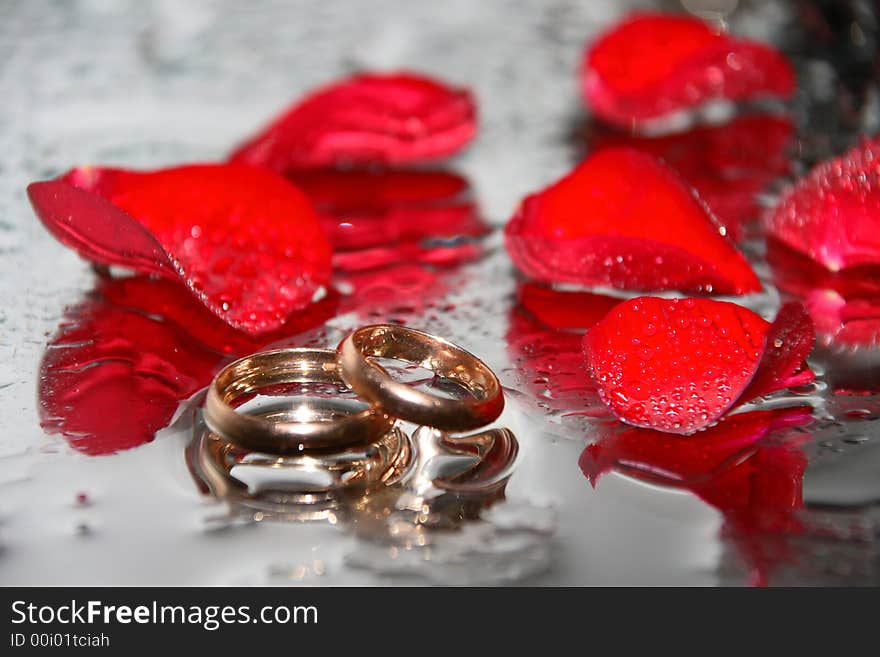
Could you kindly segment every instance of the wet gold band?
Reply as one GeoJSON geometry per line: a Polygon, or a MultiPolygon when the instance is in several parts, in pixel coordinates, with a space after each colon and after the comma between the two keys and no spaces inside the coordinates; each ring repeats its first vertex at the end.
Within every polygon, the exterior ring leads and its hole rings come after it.
{"type": "Polygon", "coordinates": [[[339,385],[343,383],[335,351],[322,349],[289,348],[258,353],[236,361],[225,367],[215,378],[208,391],[204,411],[205,423],[219,436],[244,448],[268,454],[297,454],[307,450],[326,448],[341,448],[372,443],[388,433],[396,421],[377,405],[358,413],[323,421],[306,421],[276,420],[237,412],[231,404],[240,397],[258,392],[262,388],[276,385],[296,383],[326,383],[339,385]]]}
{"type": "Polygon", "coordinates": [[[394,325],[374,325],[358,329],[344,339],[337,350],[342,377],[349,386],[365,400],[382,408],[394,417],[448,431],[465,431],[482,427],[497,419],[505,405],[500,383],[490,368],[478,358],[466,350],[443,339],[418,330],[394,325]],[[387,358],[405,361],[427,369],[462,386],[472,394],[472,399],[448,399],[427,393],[395,380],[371,358],[387,358]]]}

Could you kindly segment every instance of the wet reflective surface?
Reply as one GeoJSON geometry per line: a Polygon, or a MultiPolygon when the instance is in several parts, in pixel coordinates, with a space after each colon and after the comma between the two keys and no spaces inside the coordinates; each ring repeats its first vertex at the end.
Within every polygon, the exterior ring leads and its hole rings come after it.
{"type": "MultiPolygon", "coordinates": [[[[307,29],[284,17],[307,10],[280,4],[241,14],[223,1],[185,10],[176,2],[109,10],[99,3],[77,2],[51,11],[38,1],[7,9],[0,36],[7,61],[0,75],[8,99],[0,140],[9,156],[2,166],[0,206],[0,582],[39,584],[425,584],[875,584],[880,582],[880,408],[876,273],[829,277],[757,236],[749,217],[772,198],[780,177],[836,152],[876,123],[876,88],[870,76],[872,34],[858,3],[843,3],[832,19],[811,3],[745,3],[729,18],[734,30],[780,43],[793,57],[804,82],[791,114],[738,121],[638,145],[673,154],[736,230],[766,290],[737,300],[769,319],[788,298],[805,299],[814,315],[828,318],[811,359],[817,382],[755,401],[692,440],[626,427],[609,416],[582,367],[581,336],[616,300],[604,294],[543,288],[515,275],[498,231],[521,198],[563,174],[595,139],[626,139],[604,133],[583,116],[573,73],[584,42],[626,7],[616,3],[503,4],[438,8],[390,6],[368,18],[342,5],[317,10],[307,29]],[[170,282],[94,271],[46,234],[25,203],[24,185],[86,161],[148,167],[217,157],[299,92],[353,69],[406,64],[474,87],[482,110],[480,134],[466,154],[437,170],[316,172],[298,181],[313,197],[337,247],[335,289],[277,333],[254,340],[232,331],[170,282]],[[488,435],[466,438],[408,426],[386,486],[330,496],[283,485],[288,476],[262,477],[260,458],[224,449],[200,423],[201,390],[224,363],[267,345],[333,346],[353,327],[376,321],[401,322],[455,340],[484,359],[500,375],[508,406],[488,435]],[[803,45],[843,28],[852,53],[803,45]],[[708,151],[721,174],[699,178],[708,151]],[[791,161],[779,158],[788,138],[796,144],[791,161]],[[96,28],[108,37],[99,51],[92,42],[96,28]],[[771,150],[765,160],[754,154],[756,140],[771,150]],[[15,37],[22,29],[34,32],[27,44],[15,37]]],[[[422,371],[397,369],[414,384],[458,394],[422,371]]]]}

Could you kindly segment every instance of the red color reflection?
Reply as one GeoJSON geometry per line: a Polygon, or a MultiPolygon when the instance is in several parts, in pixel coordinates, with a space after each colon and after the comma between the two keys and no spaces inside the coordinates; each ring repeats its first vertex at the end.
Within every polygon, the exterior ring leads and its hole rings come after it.
{"type": "Polygon", "coordinates": [[[511,312],[507,337],[508,353],[525,379],[524,383],[542,403],[549,405],[551,409],[573,414],[605,416],[607,411],[600,401],[594,384],[586,372],[581,344],[584,332],[622,300],[614,297],[582,292],[565,292],[529,282],[520,284],[517,295],[517,304],[511,312]]]}
{"type": "Polygon", "coordinates": [[[75,449],[90,455],[106,454],[132,448],[152,440],[156,431],[168,425],[180,403],[209,383],[214,373],[228,360],[253,352],[267,344],[319,325],[334,314],[338,299],[335,293],[310,306],[307,311],[294,316],[279,331],[253,338],[233,329],[194,300],[186,288],[171,280],[143,277],[119,278],[102,278],[82,303],[69,308],[43,359],[38,393],[41,423],[50,432],[61,433],[75,449]]]}
{"type": "Polygon", "coordinates": [[[603,473],[615,471],[649,483],[689,491],[720,512],[724,519],[722,535],[734,544],[748,565],[750,584],[766,586],[776,565],[795,558],[789,543],[790,536],[801,533],[803,526],[798,514],[803,506],[802,481],[808,459],[797,446],[808,438],[807,434],[792,430],[811,422],[811,408],[794,408],[747,412],[731,416],[715,426],[689,437],[680,437],[648,429],[628,429],[604,436],[597,442],[586,447],[579,460],[579,466],[594,487],[603,473]]]}
{"type": "Polygon", "coordinates": [[[442,301],[452,289],[456,274],[454,269],[404,262],[398,264],[341,275],[336,282],[345,293],[340,305],[340,313],[353,312],[359,317],[370,322],[382,322],[387,321],[407,323],[408,318],[434,308],[451,311],[452,307],[442,301]]]}
{"type": "Polygon", "coordinates": [[[315,170],[293,173],[288,177],[310,197],[318,212],[334,250],[333,264],[337,270],[361,270],[405,261],[438,264],[453,264],[475,257],[480,250],[476,239],[488,233],[491,228],[483,221],[467,180],[452,172],[437,170],[354,169],[350,170],[315,170]]]}
{"type": "Polygon", "coordinates": [[[813,318],[822,341],[826,345],[839,345],[851,348],[880,347],[880,266],[865,265],[847,268],[836,272],[829,271],[805,255],[796,252],[771,238],[768,242],[767,258],[772,270],[774,282],[784,294],[802,300],[813,318]]]}

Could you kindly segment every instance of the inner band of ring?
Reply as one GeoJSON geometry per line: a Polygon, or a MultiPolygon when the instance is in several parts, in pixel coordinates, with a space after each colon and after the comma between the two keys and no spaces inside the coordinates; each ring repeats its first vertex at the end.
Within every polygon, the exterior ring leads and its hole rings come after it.
{"type": "Polygon", "coordinates": [[[346,383],[362,398],[385,409],[398,418],[448,431],[462,431],[480,428],[496,420],[504,408],[504,400],[499,380],[489,367],[478,358],[464,349],[443,339],[421,331],[396,325],[374,325],[363,327],[353,332],[342,341],[337,350],[342,375],[346,383]],[[388,373],[369,358],[390,358],[413,363],[461,385],[473,395],[472,399],[448,399],[429,394],[392,379],[388,373]]]}
{"type": "Polygon", "coordinates": [[[251,450],[269,454],[297,454],[309,449],[360,445],[374,442],[389,432],[396,420],[375,405],[361,412],[324,422],[277,421],[237,412],[230,404],[236,399],[272,385],[296,383],[326,383],[338,385],[344,383],[336,359],[336,353],[326,349],[288,348],[258,353],[238,360],[228,365],[218,373],[208,390],[204,412],[205,422],[211,430],[224,439],[251,450]]]}

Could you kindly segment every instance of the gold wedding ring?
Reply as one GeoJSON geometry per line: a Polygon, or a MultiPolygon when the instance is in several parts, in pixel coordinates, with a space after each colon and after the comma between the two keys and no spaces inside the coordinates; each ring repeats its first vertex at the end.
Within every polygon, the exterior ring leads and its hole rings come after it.
{"type": "Polygon", "coordinates": [[[481,360],[464,349],[443,339],[421,331],[396,325],[374,325],[360,328],[346,337],[337,348],[341,377],[362,398],[397,418],[447,431],[465,431],[480,428],[494,421],[503,412],[504,400],[500,383],[493,371],[481,360]],[[372,358],[386,358],[404,361],[427,369],[462,386],[473,396],[468,399],[449,399],[418,390],[402,382],[396,381],[372,358]]]}
{"type": "Polygon", "coordinates": [[[508,429],[491,428],[472,435],[454,436],[448,433],[481,429],[498,418],[505,404],[499,380],[485,363],[461,347],[428,333],[395,325],[374,325],[355,330],[335,349],[287,348],[253,354],[223,367],[209,387],[204,408],[204,424],[199,423],[187,453],[191,471],[205,491],[227,501],[232,509],[253,514],[254,519],[275,518],[287,520],[337,519],[348,508],[360,519],[370,518],[371,499],[380,500],[383,516],[389,508],[412,510],[422,519],[417,524],[444,525],[446,517],[476,517],[480,509],[502,496],[518,452],[517,440],[508,429]],[[374,359],[391,359],[426,369],[461,388],[466,397],[434,394],[396,379],[374,359]],[[421,425],[411,436],[396,425],[398,419],[421,425]],[[368,513],[356,513],[362,505],[368,513]],[[296,393],[289,387],[300,384],[296,393]]]}
{"type": "Polygon", "coordinates": [[[240,398],[258,393],[262,389],[285,384],[325,384],[342,385],[343,381],[335,351],[323,349],[288,348],[258,353],[238,360],[228,365],[218,373],[208,390],[204,412],[205,422],[211,430],[224,439],[244,448],[266,454],[285,455],[300,454],[307,450],[331,448],[340,449],[356,445],[364,445],[376,442],[391,431],[396,420],[374,402],[370,408],[354,414],[337,414],[330,418],[316,421],[312,418],[276,419],[238,412],[231,404],[240,398]]]}

